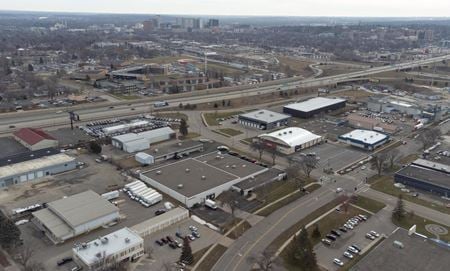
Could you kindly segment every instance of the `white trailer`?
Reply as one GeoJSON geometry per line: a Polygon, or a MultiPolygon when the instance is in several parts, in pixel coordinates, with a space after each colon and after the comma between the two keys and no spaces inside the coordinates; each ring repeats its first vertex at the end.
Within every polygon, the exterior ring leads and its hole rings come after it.
{"type": "Polygon", "coordinates": [[[139,180],[136,180],[132,182],[125,185],[124,188],[127,190],[129,190],[129,188],[140,183],[144,183],[143,182],[139,180]]]}
{"type": "Polygon", "coordinates": [[[218,208],[216,202],[210,199],[206,199],[205,201],[205,205],[210,208],[214,210],[216,210],[218,208]]]}
{"type": "Polygon", "coordinates": [[[140,183],[142,184],[139,184],[130,188],[129,191],[134,194],[137,192],[135,191],[138,191],[142,189],[142,188],[146,188],[147,187],[144,183],[140,183]]]}
{"type": "Polygon", "coordinates": [[[145,186],[143,187],[138,188],[135,190],[130,192],[135,196],[138,196],[148,188],[145,186]]]}
{"type": "Polygon", "coordinates": [[[119,197],[119,190],[113,190],[115,191],[111,191],[103,194],[100,196],[107,200],[111,200],[115,199],[119,197]]]}
{"type": "Polygon", "coordinates": [[[137,196],[141,199],[146,197],[152,194],[157,193],[158,192],[153,189],[147,189],[149,190],[142,192],[144,193],[142,193],[137,196]]]}
{"type": "Polygon", "coordinates": [[[127,191],[130,191],[135,188],[143,185],[144,183],[140,181],[140,182],[133,184],[127,187],[127,191]]]}
{"type": "Polygon", "coordinates": [[[158,193],[159,194],[143,199],[143,202],[150,206],[155,204],[161,201],[162,201],[162,195],[158,193]]]}
{"type": "Polygon", "coordinates": [[[141,201],[143,201],[148,198],[150,198],[156,195],[157,195],[161,194],[156,191],[155,191],[149,194],[143,195],[144,196],[140,197],[141,201]]]}

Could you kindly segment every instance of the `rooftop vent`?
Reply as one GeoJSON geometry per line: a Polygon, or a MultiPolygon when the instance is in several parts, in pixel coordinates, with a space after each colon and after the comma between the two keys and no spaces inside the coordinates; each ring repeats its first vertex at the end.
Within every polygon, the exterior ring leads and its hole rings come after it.
{"type": "Polygon", "coordinates": [[[129,238],[125,238],[125,243],[130,243],[131,240],[129,238]]]}
{"type": "Polygon", "coordinates": [[[236,165],[235,165],[230,166],[234,169],[235,167],[236,169],[236,165]]]}
{"type": "Polygon", "coordinates": [[[201,179],[204,180],[206,179],[206,176],[202,175],[204,176],[201,176],[201,179]]]}
{"type": "Polygon", "coordinates": [[[101,239],[101,243],[104,244],[108,243],[108,239],[106,237],[101,239]]]}
{"type": "Polygon", "coordinates": [[[178,146],[182,146],[182,143],[180,142],[179,141],[178,146]]]}
{"type": "Polygon", "coordinates": [[[159,170],[157,171],[156,172],[157,175],[161,175],[162,173],[163,172],[159,170]]]}
{"type": "Polygon", "coordinates": [[[99,252],[94,255],[98,258],[101,258],[102,256],[103,255],[99,252]]]}
{"type": "Polygon", "coordinates": [[[243,164],[242,167],[245,168],[246,166],[247,165],[243,164]]]}
{"type": "Polygon", "coordinates": [[[181,189],[185,186],[183,184],[179,184],[177,185],[178,189],[181,189]]]}
{"type": "Polygon", "coordinates": [[[191,169],[187,168],[185,170],[186,173],[189,173],[191,171],[189,170],[191,169]]]}
{"type": "Polygon", "coordinates": [[[34,157],[34,154],[30,154],[30,157],[34,157]]]}
{"type": "Polygon", "coordinates": [[[290,134],[292,134],[292,131],[289,131],[290,134]]]}
{"type": "Polygon", "coordinates": [[[154,149],[154,152],[157,152],[155,153],[159,152],[159,149],[155,148],[157,149],[154,149]]]}

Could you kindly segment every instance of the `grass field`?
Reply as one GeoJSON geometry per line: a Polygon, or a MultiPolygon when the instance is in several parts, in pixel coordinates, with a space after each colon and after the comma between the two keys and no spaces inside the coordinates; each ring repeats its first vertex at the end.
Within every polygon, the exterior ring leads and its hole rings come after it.
{"type": "Polygon", "coordinates": [[[421,197],[414,197],[411,195],[403,192],[399,189],[394,186],[393,178],[388,176],[382,176],[374,181],[371,188],[384,193],[389,194],[393,196],[398,197],[398,195],[402,194],[404,200],[418,204],[441,212],[446,214],[450,214],[450,209],[445,207],[444,205],[440,205],[420,198],[421,197]]]}
{"type": "Polygon", "coordinates": [[[411,154],[409,155],[408,155],[399,159],[399,163],[404,164],[408,164],[419,158],[419,155],[417,154],[411,154]]]}
{"type": "Polygon", "coordinates": [[[218,129],[218,131],[224,134],[226,134],[230,136],[231,137],[239,135],[243,133],[243,132],[240,131],[235,129],[229,128],[224,128],[222,129],[218,129]]]}
{"type": "Polygon", "coordinates": [[[227,236],[228,237],[232,239],[236,239],[240,237],[245,231],[251,228],[251,226],[245,219],[241,224],[231,231],[227,236]]]}
{"type": "Polygon", "coordinates": [[[396,225],[400,227],[404,228],[408,230],[410,228],[414,225],[416,225],[416,231],[429,237],[435,238],[436,237],[425,229],[425,225],[430,224],[434,224],[439,225],[447,229],[448,233],[445,235],[440,235],[440,239],[446,241],[446,242],[450,242],[450,228],[430,220],[428,220],[424,218],[411,213],[407,213],[409,214],[406,214],[405,218],[400,221],[393,219],[392,222],[396,225]]]}
{"type": "Polygon", "coordinates": [[[224,254],[227,249],[225,246],[218,244],[218,245],[213,248],[213,249],[208,255],[199,265],[196,270],[199,271],[210,271],[219,258],[224,254]]]}
{"type": "Polygon", "coordinates": [[[208,246],[194,253],[193,252],[194,261],[192,265],[192,266],[196,264],[202,257],[206,252],[212,245],[211,245],[209,246],[208,246]]]}
{"type": "Polygon", "coordinates": [[[204,113],[203,115],[207,125],[212,126],[218,126],[220,121],[217,119],[225,118],[242,113],[241,111],[234,111],[232,112],[222,112],[208,113],[204,113]]]}
{"type": "MultiPolygon", "coordinates": [[[[225,65],[221,64],[208,62],[208,70],[215,70],[224,74],[225,75],[235,75],[244,74],[245,72],[246,71],[242,70],[225,65]]],[[[205,68],[204,67],[204,64],[202,63],[198,63],[196,66],[201,69],[205,68]]]]}
{"type": "Polygon", "coordinates": [[[289,66],[292,70],[294,70],[296,74],[304,75],[308,75],[314,73],[309,69],[309,65],[314,63],[314,62],[306,60],[300,60],[288,57],[280,56],[276,58],[280,61],[281,64],[289,66]]]}
{"type": "Polygon", "coordinates": [[[386,206],[386,204],[360,195],[358,195],[356,201],[351,203],[353,203],[353,204],[369,211],[373,213],[376,213],[382,209],[386,206]]]}

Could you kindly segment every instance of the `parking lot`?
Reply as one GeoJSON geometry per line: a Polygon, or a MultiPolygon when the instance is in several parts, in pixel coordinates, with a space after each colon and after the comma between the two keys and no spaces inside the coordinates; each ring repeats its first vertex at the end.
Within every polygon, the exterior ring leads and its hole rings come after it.
{"type": "Polygon", "coordinates": [[[181,248],[172,248],[167,244],[160,246],[155,241],[168,236],[177,241],[183,244],[183,240],[174,235],[178,232],[183,236],[191,233],[189,226],[194,226],[198,228],[198,232],[201,237],[190,242],[193,254],[198,251],[211,245],[218,242],[218,241],[222,236],[218,233],[198,223],[191,219],[187,219],[171,226],[163,230],[153,234],[145,238],[146,246],[151,246],[152,250],[152,258],[143,258],[137,265],[136,271],[159,270],[165,270],[163,265],[167,263],[174,263],[179,260],[181,253],[181,248]]]}
{"type": "Polygon", "coordinates": [[[353,230],[349,230],[341,235],[341,236],[329,246],[320,243],[314,247],[319,265],[327,270],[336,270],[340,267],[332,262],[336,257],[345,263],[350,260],[343,256],[348,247],[355,244],[364,251],[370,245],[375,243],[380,239],[382,234],[389,235],[396,228],[390,221],[391,212],[383,208],[381,211],[369,217],[367,221],[359,223],[353,230]],[[373,241],[364,236],[370,231],[374,231],[381,235],[373,241]]]}
{"type": "Polygon", "coordinates": [[[5,157],[19,153],[26,152],[29,150],[11,137],[1,137],[0,140],[0,151],[1,149],[0,155],[0,159],[5,157]]]}

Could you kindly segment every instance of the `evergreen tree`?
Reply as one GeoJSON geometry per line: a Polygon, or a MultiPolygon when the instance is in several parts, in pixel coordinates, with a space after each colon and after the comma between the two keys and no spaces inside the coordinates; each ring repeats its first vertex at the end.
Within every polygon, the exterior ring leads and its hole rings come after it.
{"type": "Polygon", "coordinates": [[[102,148],[100,144],[94,141],[92,141],[91,143],[90,141],[89,147],[90,151],[95,154],[100,154],[102,150],[102,148]]]}
{"type": "Polygon", "coordinates": [[[312,234],[312,238],[314,239],[318,239],[322,236],[321,235],[318,224],[315,224],[312,234]]]}
{"type": "Polygon", "coordinates": [[[7,248],[11,247],[17,243],[19,241],[20,237],[20,231],[16,225],[9,219],[8,219],[2,215],[4,214],[0,214],[0,246],[7,248]]]}
{"type": "Polygon", "coordinates": [[[316,256],[313,250],[313,246],[309,238],[308,233],[305,227],[303,227],[299,235],[294,237],[290,244],[288,248],[287,253],[288,260],[291,264],[296,266],[297,270],[306,271],[313,271],[318,270],[318,264],[317,266],[316,256]]]}
{"type": "Polygon", "coordinates": [[[180,134],[184,136],[187,136],[188,134],[188,127],[187,123],[185,119],[181,119],[179,130],[180,134]]]}
{"type": "Polygon", "coordinates": [[[28,64],[28,71],[30,72],[34,71],[34,68],[32,64],[28,64]]]}
{"type": "Polygon", "coordinates": [[[193,263],[194,262],[194,258],[192,252],[192,250],[190,246],[189,239],[186,237],[184,237],[183,241],[183,245],[182,252],[180,257],[180,261],[189,265],[193,263]]]}
{"type": "Polygon", "coordinates": [[[39,58],[39,63],[42,64],[44,64],[44,61],[42,57],[39,58]]]}
{"type": "Polygon", "coordinates": [[[392,219],[399,221],[403,219],[405,215],[405,212],[403,198],[401,194],[399,194],[397,204],[393,211],[392,215],[392,219]]]}

